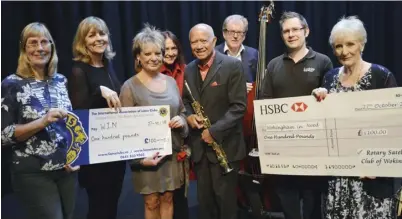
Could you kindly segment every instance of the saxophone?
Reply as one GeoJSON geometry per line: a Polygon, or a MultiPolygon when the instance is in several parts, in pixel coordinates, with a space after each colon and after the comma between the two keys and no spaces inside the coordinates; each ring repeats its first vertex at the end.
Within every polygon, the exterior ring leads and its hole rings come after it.
{"type": "MultiPolygon", "coordinates": [[[[227,159],[227,157],[221,145],[214,141],[213,143],[209,144],[215,152],[219,163],[220,165],[223,169],[223,173],[225,174],[229,173],[233,170],[230,165],[227,159]]],[[[196,101],[192,94],[190,89],[186,81],[184,81],[184,83],[186,87],[189,92],[192,102],[191,105],[196,115],[202,118],[204,126],[204,129],[207,129],[211,127],[211,123],[209,119],[205,114],[203,108],[198,101],[196,101]]]]}

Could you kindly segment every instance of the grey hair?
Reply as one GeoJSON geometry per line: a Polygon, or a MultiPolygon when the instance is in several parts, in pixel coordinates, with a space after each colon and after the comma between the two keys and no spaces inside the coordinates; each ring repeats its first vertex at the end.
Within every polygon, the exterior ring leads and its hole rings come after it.
{"type": "Polygon", "coordinates": [[[294,18],[298,18],[300,21],[303,28],[308,29],[309,29],[309,27],[307,22],[304,16],[296,12],[284,12],[281,17],[279,21],[280,27],[281,32],[283,29],[283,24],[286,20],[294,18]]]}
{"type": "Polygon", "coordinates": [[[150,43],[156,45],[161,51],[163,53],[165,49],[165,39],[163,35],[160,30],[158,30],[153,26],[152,26],[147,23],[146,23],[144,28],[134,37],[133,41],[132,50],[133,56],[135,60],[135,70],[138,72],[141,67],[140,63],[138,62],[136,58],[138,54],[140,54],[146,44],[150,43]]]}
{"type": "Polygon", "coordinates": [[[363,23],[357,16],[348,16],[347,18],[343,17],[336,23],[332,29],[329,39],[329,43],[333,48],[334,46],[334,41],[337,36],[347,34],[351,34],[356,35],[362,47],[361,50],[362,52],[367,41],[367,33],[363,23]]]}
{"type": "Polygon", "coordinates": [[[227,30],[227,24],[231,21],[241,21],[243,23],[244,27],[244,32],[247,32],[248,30],[248,21],[244,16],[236,14],[232,15],[231,15],[226,18],[223,23],[222,30],[227,30]]]}

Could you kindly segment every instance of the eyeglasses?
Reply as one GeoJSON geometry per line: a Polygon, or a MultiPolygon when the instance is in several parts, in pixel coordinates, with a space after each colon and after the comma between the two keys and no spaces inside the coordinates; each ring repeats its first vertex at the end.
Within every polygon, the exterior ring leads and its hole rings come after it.
{"type": "Polygon", "coordinates": [[[230,36],[234,36],[236,34],[239,36],[244,36],[246,32],[241,32],[235,31],[224,29],[224,33],[225,32],[230,36]]]}
{"type": "Polygon", "coordinates": [[[26,44],[26,46],[27,48],[36,49],[39,47],[39,43],[40,44],[42,48],[48,48],[52,43],[52,42],[48,40],[43,40],[39,42],[41,43],[37,42],[39,41],[33,40],[26,44]]]}
{"type": "Polygon", "coordinates": [[[302,28],[294,28],[283,30],[282,33],[283,35],[287,35],[291,33],[290,32],[297,34],[300,33],[301,30],[305,29],[305,27],[300,27],[302,28]]]}

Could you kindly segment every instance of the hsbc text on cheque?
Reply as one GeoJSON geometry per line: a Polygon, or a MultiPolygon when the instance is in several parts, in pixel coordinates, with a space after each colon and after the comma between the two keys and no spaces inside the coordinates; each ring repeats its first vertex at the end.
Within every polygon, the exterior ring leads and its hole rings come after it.
{"type": "Polygon", "coordinates": [[[402,177],[402,88],[388,88],[375,90],[345,93],[329,94],[324,101],[319,102],[312,96],[259,100],[254,101],[255,122],[258,141],[261,170],[265,174],[300,175],[365,176],[392,177],[402,177]]]}

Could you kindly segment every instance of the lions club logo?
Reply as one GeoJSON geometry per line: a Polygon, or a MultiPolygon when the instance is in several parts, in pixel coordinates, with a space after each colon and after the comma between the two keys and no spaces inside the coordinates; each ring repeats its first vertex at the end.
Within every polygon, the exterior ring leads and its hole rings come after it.
{"type": "Polygon", "coordinates": [[[163,117],[165,117],[166,116],[168,111],[165,107],[161,107],[159,110],[159,114],[163,117]]]}
{"type": "Polygon", "coordinates": [[[67,116],[66,124],[68,129],[70,133],[71,139],[69,147],[67,153],[67,164],[71,164],[72,163],[78,158],[81,151],[81,147],[88,139],[88,137],[85,132],[81,122],[80,122],[78,117],[73,113],[69,112],[67,116]]]}

